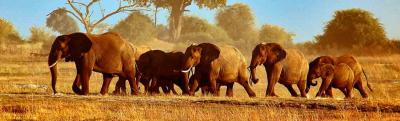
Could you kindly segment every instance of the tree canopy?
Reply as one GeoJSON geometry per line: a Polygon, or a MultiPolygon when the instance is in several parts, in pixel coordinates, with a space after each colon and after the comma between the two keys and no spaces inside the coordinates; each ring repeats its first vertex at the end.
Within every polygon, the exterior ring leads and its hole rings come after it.
{"type": "Polygon", "coordinates": [[[216,14],[217,25],[223,28],[233,40],[237,41],[240,40],[244,40],[249,41],[249,40],[253,41],[257,39],[256,36],[255,24],[254,19],[255,19],[251,10],[249,6],[245,4],[239,3],[227,7],[218,11],[217,16],[216,14]]]}
{"type": "Polygon", "coordinates": [[[150,17],[139,12],[132,12],[129,16],[118,23],[112,28],[109,30],[111,31],[119,33],[122,37],[126,38],[130,41],[136,43],[139,41],[145,41],[150,39],[156,36],[156,29],[150,17]]]}
{"type": "Polygon", "coordinates": [[[217,26],[210,24],[205,20],[201,18],[194,16],[184,16],[183,19],[182,35],[179,40],[185,41],[198,42],[198,43],[203,42],[230,42],[231,40],[225,31],[221,28],[217,26]]]}
{"type": "Polygon", "coordinates": [[[65,8],[60,8],[53,11],[53,12],[49,14],[48,18],[46,20],[46,26],[50,28],[54,31],[58,32],[61,34],[68,34],[79,31],[79,29],[78,25],[74,19],[70,16],[69,16],[65,10],[65,8]]]}
{"type": "Polygon", "coordinates": [[[207,7],[206,8],[212,9],[220,7],[225,6],[226,2],[226,0],[153,0],[150,2],[153,2],[156,7],[166,8],[166,9],[170,10],[169,21],[169,26],[171,39],[174,41],[178,39],[181,33],[182,23],[182,17],[185,10],[186,12],[186,9],[185,8],[193,3],[194,3],[201,8],[207,7]]]}
{"type": "Polygon", "coordinates": [[[260,31],[259,34],[259,41],[264,42],[271,42],[278,43],[286,47],[292,46],[293,44],[293,42],[292,42],[294,34],[287,32],[284,28],[274,25],[266,24],[262,26],[260,31]]]}
{"type": "Polygon", "coordinates": [[[340,46],[342,48],[350,48],[348,49],[359,47],[371,46],[385,44],[387,41],[386,33],[384,29],[378,19],[374,17],[372,13],[361,9],[349,9],[343,10],[336,11],[333,19],[329,21],[325,27],[323,34],[316,37],[317,42],[320,46],[327,47],[336,47],[340,46]]]}

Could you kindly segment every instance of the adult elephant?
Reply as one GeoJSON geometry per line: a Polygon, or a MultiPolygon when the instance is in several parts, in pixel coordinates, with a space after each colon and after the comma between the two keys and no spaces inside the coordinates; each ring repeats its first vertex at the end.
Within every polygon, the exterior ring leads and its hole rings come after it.
{"type": "Polygon", "coordinates": [[[268,80],[268,86],[266,92],[266,96],[277,96],[274,91],[274,87],[277,82],[281,83],[288,89],[292,96],[298,96],[298,95],[291,85],[296,83],[300,91],[302,97],[306,97],[306,81],[308,69],[308,63],[303,54],[296,50],[290,49],[286,50],[282,48],[279,44],[273,43],[262,43],[257,45],[254,49],[252,53],[252,59],[249,68],[251,72],[251,78],[254,82],[258,82],[259,79],[256,76],[256,67],[261,64],[264,65],[267,74],[268,80]]]}
{"type": "Polygon", "coordinates": [[[223,46],[220,48],[213,44],[209,43],[204,43],[197,45],[193,44],[187,48],[185,52],[184,71],[185,72],[189,70],[193,67],[195,67],[195,74],[190,78],[193,78],[193,82],[190,86],[189,94],[194,96],[194,92],[198,89],[198,86],[203,86],[208,85],[210,90],[213,94],[213,95],[218,96],[217,87],[217,83],[223,85],[227,85],[227,96],[233,96],[233,86],[234,82],[241,84],[245,89],[250,97],[255,97],[256,95],[250,87],[248,83],[248,72],[246,69],[246,62],[244,57],[237,48],[230,46],[223,46]]]}
{"type": "Polygon", "coordinates": [[[99,72],[103,74],[103,79],[104,81],[101,90],[101,94],[105,94],[107,93],[110,82],[114,75],[118,75],[120,77],[125,78],[129,80],[132,93],[134,95],[138,94],[138,87],[135,82],[135,58],[133,57],[134,51],[126,40],[122,39],[118,34],[109,32],[104,34],[96,35],[91,35],[83,33],[74,33],[67,35],[62,35],[57,37],[53,43],[51,49],[48,59],[48,64],[51,72],[52,80],[52,88],[54,93],[57,93],[56,89],[57,75],[57,62],[65,57],[67,61],[74,61],[76,66],[77,73],[72,88],[75,93],[81,95],[87,95],[89,92],[89,81],[92,71],[99,72]],[[82,89],[79,88],[82,86],[82,89]]]}
{"type": "MultiPolygon", "coordinates": [[[[139,59],[139,58],[142,54],[151,50],[151,47],[145,46],[134,46],[131,42],[130,45],[134,50],[134,56],[136,63],[139,59]]],[[[121,94],[125,95],[126,93],[126,88],[125,84],[126,80],[125,78],[119,78],[115,86],[115,91],[114,89],[113,94],[121,94]]],[[[138,71],[136,71],[136,75],[135,76],[137,84],[137,86],[140,81],[144,86],[148,85],[148,82],[144,79],[141,80],[140,78],[142,74],[138,71]]],[[[147,90],[147,89],[148,88],[144,89],[147,90]]]]}
{"type": "MultiPolygon", "coordinates": [[[[373,91],[369,83],[364,71],[361,66],[361,64],[357,61],[355,57],[351,55],[343,55],[338,57],[326,56],[322,56],[318,57],[312,61],[310,62],[309,66],[310,70],[307,77],[307,85],[306,92],[308,92],[310,88],[310,86],[316,86],[318,82],[313,82],[313,80],[320,77],[321,76],[317,74],[321,72],[319,72],[319,68],[323,65],[326,64],[337,65],[343,63],[348,65],[351,69],[353,73],[354,77],[354,89],[355,87],[359,91],[363,98],[367,98],[368,96],[363,86],[362,76],[364,75],[366,79],[367,83],[367,87],[372,91],[373,91]]],[[[328,96],[332,96],[332,93],[330,89],[326,94],[328,96]]]]}
{"type": "Polygon", "coordinates": [[[168,93],[171,89],[176,95],[176,93],[173,87],[175,83],[181,89],[183,94],[188,94],[189,88],[188,90],[189,76],[188,72],[182,72],[184,58],[184,54],[181,52],[169,52],[167,53],[160,50],[151,50],[141,55],[137,62],[139,72],[141,73],[141,81],[144,85],[146,90],[152,93],[158,93],[159,87],[162,87],[164,92],[168,93]],[[150,79],[151,81],[151,85],[149,85],[150,79]]]}

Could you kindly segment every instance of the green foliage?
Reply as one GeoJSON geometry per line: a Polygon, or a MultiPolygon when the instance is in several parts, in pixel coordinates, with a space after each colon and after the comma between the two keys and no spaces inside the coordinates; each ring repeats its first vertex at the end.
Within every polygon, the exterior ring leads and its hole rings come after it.
{"type": "Polygon", "coordinates": [[[34,26],[30,28],[30,34],[31,34],[28,40],[29,42],[34,43],[42,42],[43,43],[42,48],[42,50],[47,50],[46,52],[50,50],[52,44],[55,39],[56,36],[47,28],[45,27],[40,27],[34,26]]]}
{"type": "Polygon", "coordinates": [[[112,28],[111,27],[110,31],[119,33],[121,36],[127,39],[131,42],[135,43],[139,43],[144,41],[149,40],[155,37],[156,35],[156,28],[153,23],[150,17],[139,12],[133,12],[126,18],[118,23],[112,28]]]}
{"type": "Polygon", "coordinates": [[[257,40],[257,34],[256,34],[254,18],[253,14],[249,6],[245,4],[239,3],[233,5],[226,8],[219,10],[216,16],[217,24],[217,25],[223,28],[233,40],[238,41],[240,40],[253,41],[257,40]]]}
{"type": "Polygon", "coordinates": [[[232,41],[227,34],[223,29],[217,26],[209,24],[207,21],[198,17],[192,16],[184,16],[183,19],[183,26],[181,32],[182,35],[179,40],[181,41],[188,42],[193,42],[197,43],[206,42],[214,42],[225,43],[229,43],[232,41]]]}
{"type": "Polygon", "coordinates": [[[293,46],[293,38],[294,34],[288,32],[283,28],[278,26],[266,24],[262,26],[260,31],[259,34],[259,41],[264,42],[271,42],[278,43],[284,46],[285,47],[289,47],[293,46]]]}
{"type": "Polygon", "coordinates": [[[196,5],[200,7],[200,8],[204,8],[204,7],[212,9],[220,7],[225,6],[225,5],[227,1],[225,0],[211,0],[213,1],[208,0],[151,0],[155,5],[159,7],[168,8],[168,10],[171,6],[175,6],[181,3],[181,4],[185,6],[185,7],[192,4],[193,1],[197,4],[196,5]]]}
{"type": "Polygon", "coordinates": [[[0,18],[0,44],[17,43],[22,42],[22,40],[15,28],[12,24],[13,23],[11,23],[6,20],[2,18],[0,18]]]}
{"type": "Polygon", "coordinates": [[[57,32],[58,32],[61,34],[69,34],[74,32],[78,32],[79,30],[79,28],[76,22],[73,18],[68,15],[65,9],[66,8],[59,8],[53,11],[53,12],[49,14],[48,18],[46,20],[46,26],[57,32]]]}
{"type": "Polygon", "coordinates": [[[343,10],[336,11],[333,20],[329,21],[324,30],[323,34],[316,37],[317,43],[321,48],[336,48],[340,47],[346,49],[356,49],[386,44],[388,39],[387,39],[385,31],[378,19],[374,17],[372,13],[361,9],[349,9],[343,10]]]}

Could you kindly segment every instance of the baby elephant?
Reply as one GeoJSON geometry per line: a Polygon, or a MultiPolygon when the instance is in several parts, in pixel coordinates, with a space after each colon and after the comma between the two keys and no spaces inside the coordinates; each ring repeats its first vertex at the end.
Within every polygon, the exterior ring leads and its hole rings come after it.
{"type": "MultiPolygon", "coordinates": [[[[326,64],[322,65],[320,70],[321,74],[322,82],[321,86],[316,96],[324,96],[326,92],[330,93],[332,87],[340,89],[345,95],[347,99],[352,97],[352,92],[354,84],[354,74],[352,70],[347,64],[341,63],[336,65],[335,66],[331,64],[326,64]]],[[[327,95],[331,96],[333,95],[329,94],[327,95]]]]}

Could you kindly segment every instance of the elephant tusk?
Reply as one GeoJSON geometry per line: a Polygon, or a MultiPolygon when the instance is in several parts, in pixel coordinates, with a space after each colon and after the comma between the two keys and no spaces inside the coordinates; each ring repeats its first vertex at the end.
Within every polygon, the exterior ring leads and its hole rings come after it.
{"type": "Polygon", "coordinates": [[[56,61],[51,65],[48,67],[50,68],[54,67],[57,63],[59,61],[56,61]]]}
{"type": "Polygon", "coordinates": [[[180,72],[187,73],[192,69],[190,68],[186,69],[188,70],[183,70],[180,72]]]}

